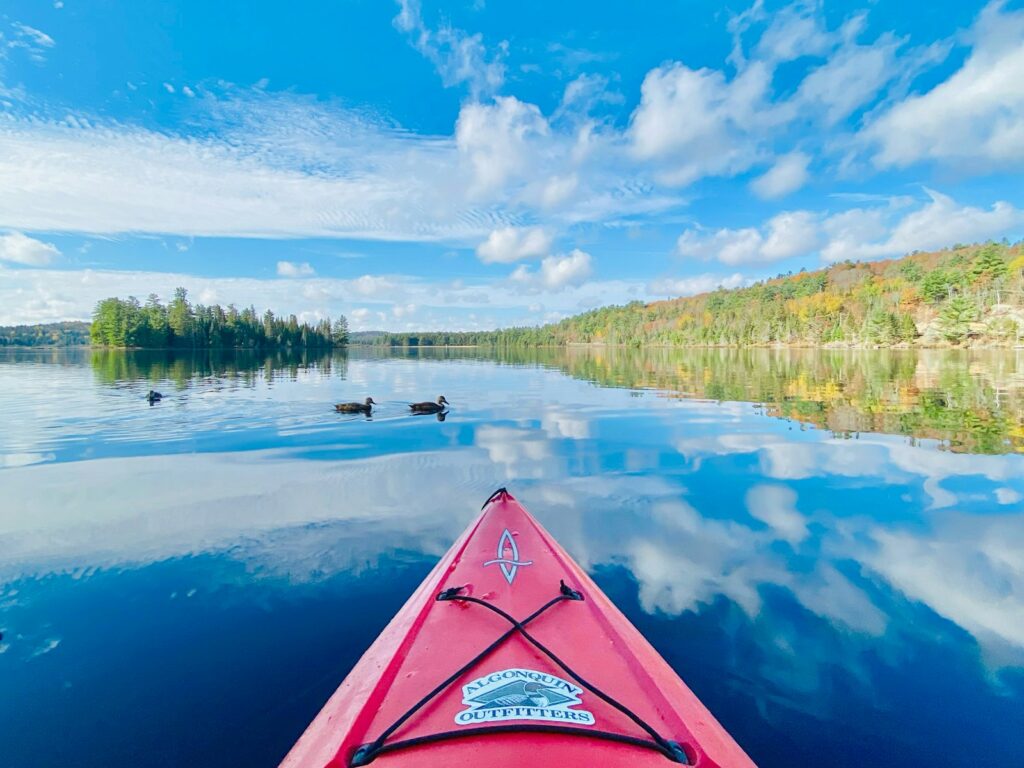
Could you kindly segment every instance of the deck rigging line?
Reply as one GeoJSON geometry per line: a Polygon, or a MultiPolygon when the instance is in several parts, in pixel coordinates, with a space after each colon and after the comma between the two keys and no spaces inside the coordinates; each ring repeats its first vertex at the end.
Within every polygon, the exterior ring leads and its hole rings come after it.
{"type": "MultiPolygon", "coordinates": [[[[353,768],[367,765],[380,755],[410,747],[468,736],[508,733],[551,733],[599,739],[627,744],[656,751],[677,764],[690,765],[690,760],[683,746],[662,736],[642,718],[627,707],[582,678],[551,650],[528,632],[526,626],[555,605],[563,602],[584,601],[583,594],[560,581],[559,594],[522,620],[518,620],[498,607],[477,598],[459,594],[465,587],[458,586],[446,588],[436,596],[436,601],[458,601],[480,605],[502,617],[513,626],[414,704],[373,741],[358,747],[348,764],[353,768]],[[391,742],[386,741],[418,711],[511,637],[517,633],[537,648],[578,684],[629,718],[649,735],[649,739],[612,732],[567,726],[524,723],[482,726],[440,732],[391,742]]],[[[500,488],[484,506],[505,490],[500,488]]]]}

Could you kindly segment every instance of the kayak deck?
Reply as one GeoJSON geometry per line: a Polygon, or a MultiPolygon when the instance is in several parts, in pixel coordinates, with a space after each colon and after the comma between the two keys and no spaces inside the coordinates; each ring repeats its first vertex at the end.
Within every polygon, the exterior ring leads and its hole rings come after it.
{"type": "Polygon", "coordinates": [[[567,766],[668,766],[675,764],[745,768],[754,764],[683,682],[574,561],[508,492],[501,488],[486,503],[482,514],[450,549],[349,674],[282,763],[285,768],[376,766],[521,766],[526,759],[533,764],[567,766]]]}

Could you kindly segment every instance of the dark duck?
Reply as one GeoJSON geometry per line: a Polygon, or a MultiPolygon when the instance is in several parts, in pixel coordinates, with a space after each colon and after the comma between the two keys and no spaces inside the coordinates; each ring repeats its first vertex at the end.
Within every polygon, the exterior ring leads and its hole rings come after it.
{"type": "Polygon", "coordinates": [[[372,410],[372,406],[376,404],[371,397],[367,397],[364,403],[353,402],[345,403],[340,403],[335,405],[335,411],[342,413],[361,413],[370,414],[372,410]]]}
{"type": "Polygon", "coordinates": [[[162,400],[163,396],[162,394],[151,389],[147,394],[146,399],[149,403],[151,405],[162,400]]]}
{"type": "Polygon", "coordinates": [[[441,395],[436,402],[422,402],[410,404],[409,406],[412,412],[416,414],[434,414],[442,412],[449,404],[445,397],[441,395]]]}

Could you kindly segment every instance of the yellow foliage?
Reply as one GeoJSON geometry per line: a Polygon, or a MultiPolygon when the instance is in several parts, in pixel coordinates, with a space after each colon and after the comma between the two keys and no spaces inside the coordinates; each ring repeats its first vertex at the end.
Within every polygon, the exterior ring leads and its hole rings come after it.
{"type": "Polygon", "coordinates": [[[814,316],[833,314],[842,307],[842,297],[837,294],[825,292],[788,300],[785,304],[786,311],[790,314],[798,316],[802,321],[814,316]]]}
{"type": "Polygon", "coordinates": [[[902,288],[899,293],[899,305],[902,307],[913,307],[921,303],[921,299],[916,286],[911,284],[902,288]]]}

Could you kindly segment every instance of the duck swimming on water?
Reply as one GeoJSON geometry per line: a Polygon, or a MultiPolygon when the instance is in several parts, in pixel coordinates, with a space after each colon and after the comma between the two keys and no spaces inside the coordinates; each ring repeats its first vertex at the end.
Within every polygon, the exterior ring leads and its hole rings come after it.
{"type": "Polygon", "coordinates": [[[442,412],[449,403],[442,394],[436,402],[421,402],[408,405],[414,414],[432,414],[442,412]]]}
{"type": "Polygon", "coordinates": [[[342,413],[360,413],[371,414],[372,406],[376,404],[372,397],[367,397],[364,403],[353,402],[345,403],[340,403],[335,405],[335,411],[342,413]]]}
{"type": "Polygon", "coordinates": [[[146,397],[147,400],[151,405],[162,400],[163,396],[162,394],[153,390],[150,390],[146,397]]]}

